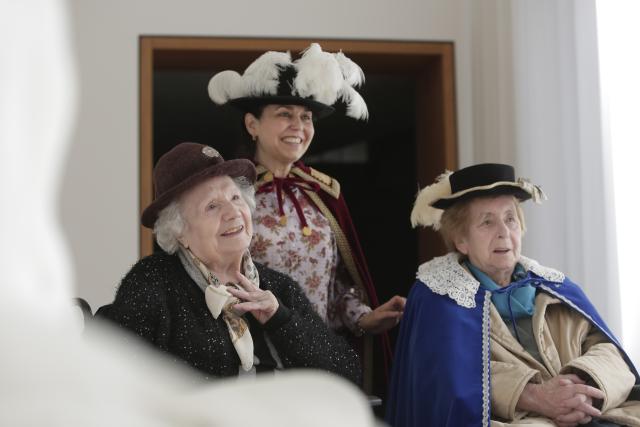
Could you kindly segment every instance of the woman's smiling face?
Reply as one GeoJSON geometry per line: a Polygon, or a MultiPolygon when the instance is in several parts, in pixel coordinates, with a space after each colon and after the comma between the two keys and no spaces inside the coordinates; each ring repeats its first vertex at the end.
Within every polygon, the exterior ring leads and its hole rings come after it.
{"type": "Polygon", "coordinates": [[[307,107],[296,105],[277,105],[271,104],[264,107],[260,118],[257,118],[250,113],[245,114],[245,124],[248,132],[256,141],[256,158],[259,162],[274,163],[289,166],[303,156],[307,150],[314,136],[313,114],[307,107]]]}
{"type": "Polygon", "coordinates": [[[252,237],[252,221],[250,209],[234,181],[229,176],[219,176],[208,179],[197,185],[183,195],[180,199],[181,213],[185,222],[185,228],[179,240],[182,245],[189,248],[205,265],[210,266],[216,263],[225,263],[240,259],[248,248],[252,237]]]}
{"type": "Polygon", "coordinates": [[[507,195],[495,197],[486,197],[474,199],[469,206],[469,216],[465,234],[456,239],[456,247],[459,252],[468,256],[471,263],[492,278],[498,285],[503,286],[510,282],[510,278],[517,262],[519,261],[521,248],[522,225],[518,216],[516,205],[517,201],[513,196],[507,195]]]}

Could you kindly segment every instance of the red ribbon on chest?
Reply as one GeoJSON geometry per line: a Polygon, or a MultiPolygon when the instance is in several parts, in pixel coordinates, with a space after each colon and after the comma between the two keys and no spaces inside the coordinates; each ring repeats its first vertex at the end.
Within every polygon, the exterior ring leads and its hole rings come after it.
{"type": "Polygon", "coordinates": [[[285,195],[291,200],[295,209],[301,224],[303,235],[308,236],[312,233],[309,227],[300,204],[293,191],[294,188],[298,188],[306,197],[306,191],[312,191],[317,192],[321,189],[317,183],[307,181],[302,178],[293,176],[289,176],[282,178],[270,176],[267,181],[258,187],[257,194],[268,193],[275,190],[280,216],[280,221],[282,225],[286,224],[286,216],[283,208],[283,204],[285,195]]]}

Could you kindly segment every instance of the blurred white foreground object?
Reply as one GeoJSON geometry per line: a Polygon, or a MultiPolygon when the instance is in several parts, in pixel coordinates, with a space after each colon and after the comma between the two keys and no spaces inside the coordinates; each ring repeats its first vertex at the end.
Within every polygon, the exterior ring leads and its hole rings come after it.
{"type": "Polygon", "coordinates": [[[72,282],[69,256],[59,228],[57,198],[74,111],[77,80],[69,40],[66,3],[61,0],[0,0],[0,94],[0,269],[2,273],[0,307],[0,426],[19,426],[194,426],[370,426],[375,423],[365,399],[355,387],[333,376],[309,372],[290,373],[248,381],[229,380],[206,384],[141,345],[131,342],[123,349],[123,340],[106,327],[91,329],[87,340],[79,336],[77,315],[72,308],[72,282]]]}

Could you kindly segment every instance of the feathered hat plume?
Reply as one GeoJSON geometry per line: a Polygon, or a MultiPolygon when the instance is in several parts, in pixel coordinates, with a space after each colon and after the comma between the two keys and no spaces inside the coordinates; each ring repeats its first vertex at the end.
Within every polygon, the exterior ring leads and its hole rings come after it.
{"type": "Polygon", "coordinates": [[[303,53],[301,58],[295,61],[297,72],[294,82],[294,89],[297,94],[304,98],[312,97],[317,101],[329,105],[336,103],[338,92],[342,85],[343,79],[342,73],[339,65],[332,54],[327,52],[323,52],[319,44],[313,42],[303,53]]]}
{"type": "Polygon", "coordinates": [[[290,52],[274,52],[270,51],[263,54],[251,64],[249,66],[242,75],[232,70],[226,70],[218,73],[211,78],[208,85],[208,92],[210,97],[215,103],[220,105],[234,99],[246,97],[252,94],[265,95],[276,95],[278,90],[280,71],[288,66],[292,66],[290,52]]]}
{"type": "Polygon", "coordinates": [[[208,92],[211,99],[217,104],[224,104],[230,99],[242,97],[246,92],[245,83],[241,75],[234,71],[230,70],[226,70],[219,73],[210,79],[208,86],[208,92]]]}
{"type": "Polygon", "coordinates": [[[424,188],[417,195],[411,214],[411,223],[414,228],[419,225],[431,227],[437,231],[440,227],[440,221],[443,211],[442,209],[434,208],[431,203],[444,197],[451,195],[451,187],[449,177],[452,173],[451,171],[446,171],[438,177],[435,183],[424,188]]]}
{"type": "Polygon", "coordinates": [[[368,110],[365,102],[361,95],[353,88],[361,86],[364,82],[365,78],[363,71],[357,64],[347,57],[340,51],[334,55],[340,67],[344,79],[339,92],[339,97],[347,107],[347,116],[353,117],[359,119],[368,120],[368,110]]]}
{"type": "Polygon", "coordinates": [[[251,64],[246,69],[243,76],[246,86],[246,93],[242,96],[248,96],[252,94],[263,95],[276,95],[278,91],[280,72],[291,65],[291,56],[289,52],[280,52],[270,51],[263,54],[251,64]]]}

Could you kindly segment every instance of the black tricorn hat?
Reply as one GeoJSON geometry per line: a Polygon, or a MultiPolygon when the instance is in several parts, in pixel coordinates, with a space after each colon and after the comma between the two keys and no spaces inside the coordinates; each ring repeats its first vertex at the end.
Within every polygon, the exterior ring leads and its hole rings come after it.
{"type": "Polygon", "coordinates": [[[251,161],[244,159],[237,159],[225,161],[218,151],[209,146],[191,142],[185,142],[177,145],[161,157],[154,168],[153,177],[155,192],[154,201],[142,212],[141,221],[146,228],[153,228],[160,212],[183,193],[203,181],[214,176],[245,177],[251,183],[255,182],[256,176],[255,167],[251,161]]]}
{"type": "Polygon", "coordinates": [[[254,112],[257,108],[269,104],[292,105],[302,105],[308,107],[313,113],[315,119],[327,116],[334,111],[333,105],[339,102],[346,104],[346,115],[358,119],[367,120],[368,114],[366,104],[361,96],[354,88],[364,83],[364,75],[360,67],[348,58],[342,52],[334,53],[324,52],[318,43],[312,43],[303,53],[301,58],[293,62],[289,52],[270,51],[263,54],[247,67],[242,75],[232,70],[221,71],[212,77],[208,85],[209,96],[218,105],[230,104],[245,112],[254,112]]]}
{"type": "Polygon", "coordinates": [[[438,177],[435,183],[422,189],[417,196],[411,215],[411,221],[414,226],[418,225],[431,226],[438,230],[442,212],[456,203],[476,197],[506,195],[515,195],[521,202],[532,198],[538,204],[547,197],[540,187],[531,183],[527,179],[521,178],[516,179],[513,167],[505,164],[485,163],[467,167],[452,173],[448,171],[438,177]]]}

